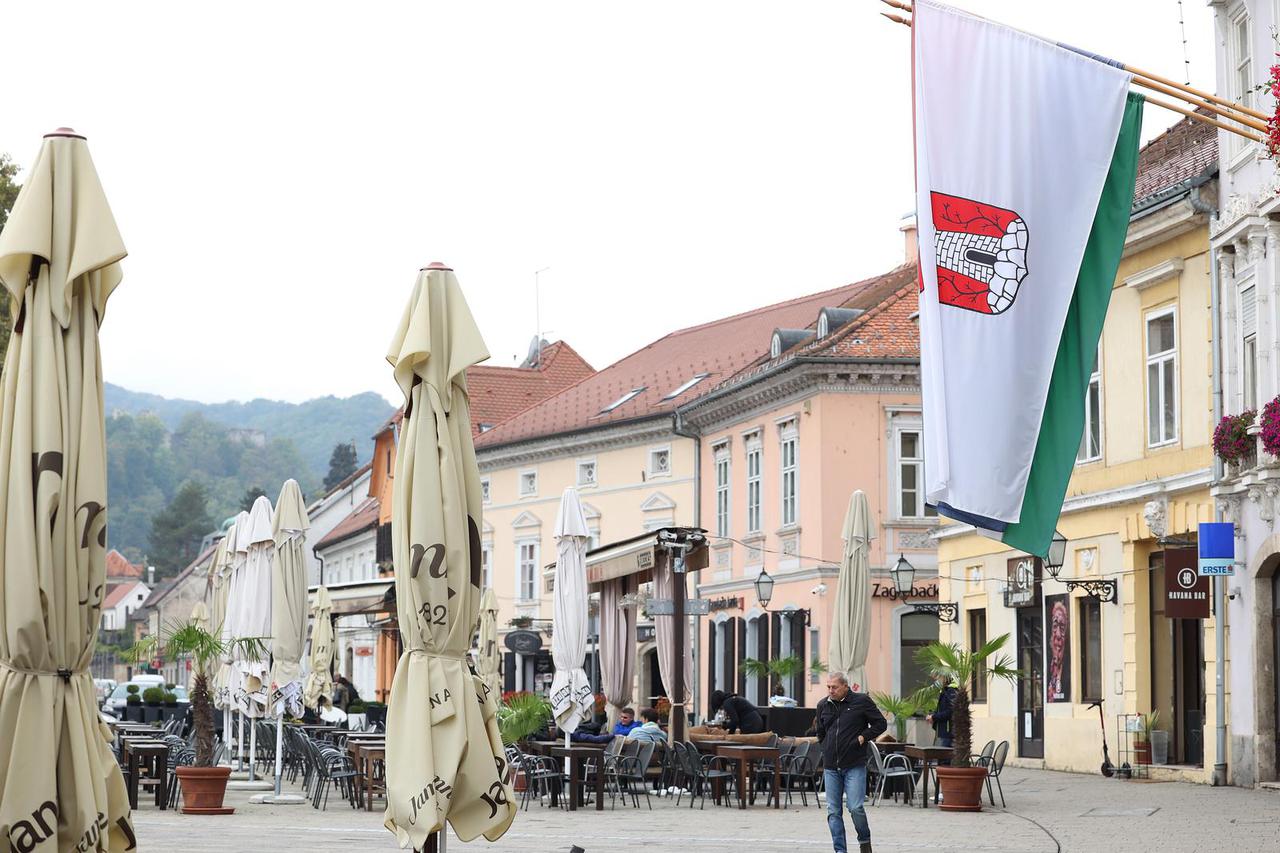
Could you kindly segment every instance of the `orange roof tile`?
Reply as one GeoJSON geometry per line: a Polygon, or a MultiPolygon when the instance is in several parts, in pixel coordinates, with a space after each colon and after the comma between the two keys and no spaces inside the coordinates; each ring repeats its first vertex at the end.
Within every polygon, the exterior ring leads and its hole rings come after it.
{"type": "Polygon", "coordinates": [[[543,346],[539,366],[511,368],[481,365],[469,368],[466,373],[468,396],[470,404],[473,436],[480,435],[482,424],[492,427],[594,374],[594,369],[567,343],[562,341],[543,346]]]}
{"type": "Polygon", "coordinates": [[[111,549],[106,556],[106,578],[142,578],[144,574],[144,567],[130,563],[117,549],[111,549]]]}
{"type": "Polygon", "coordinates": [[[1135,183],[1134,202],[1135,207],[1186,180],[1196,177],[1216,168],[1218,161],[1218,131],[1213,127],[1186,117],[1146,144],[1139,153],[1137,178],[1135,183]]]}

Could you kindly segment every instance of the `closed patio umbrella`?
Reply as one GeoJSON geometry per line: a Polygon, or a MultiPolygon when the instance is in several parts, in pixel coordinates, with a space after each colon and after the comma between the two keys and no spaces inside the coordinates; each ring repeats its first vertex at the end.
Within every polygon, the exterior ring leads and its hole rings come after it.
{"type": "Polygon", "coordinates": [[[588,620],[585,557],[590,535],[578,492],[570,486],[563,493],[554,530],[557,547],[557,561],[554,576],[552,655],[555,671],[550,692],[552,708],[559,727],[565,732],[566,742],[581,721],[589,717],[595,700],[583,666],[587,644],[588,620]]]}
{"type": "MultiPolygon", "coordinates": [[[[236,639],[259,638],[267,650],[271,648],[272,616],[272,568],[275,550],[271,501],[265,496],[258,496],[250,510],[245,537],[248,541],[245,563],[242,570],[236,639]]],[[[269,716],[268,696],[269,660],[254,657],[244,650],[237,650],[233,657],[233,668],[238,687],[232,696],[241,715],[254,720],[269,716]]],[[[249,747],[249,782],[255,782],[257,726],[250,722],[249,747]]]]}
{"type": "Polygon", "coordinates": [[[310,640],[309,668],[304,685],[303,698],[305,706],[314,710],[318,709],[321,696],[332,696],[333,686],[331,671],[333,656],[333,629],[331,619],[331,599],[326,587],[321,586],[317,589],[311,611],[312,621],[310,640]]]}
{"type": "MultiPolygon", "coordinates": [[[[225,642],[241,636],[240,627],[243,617],[245,592],[244,588],[249,542],[249,513],[241,510],[228,533],[227,601],[222,635],[225,642]]],[[[243,768],[244,750],[243,746],[244,724],[244,714],[239,711],[238,694],[242,689],[240,671],[229,652],[224,658],[220,673],[224,686],[222,699],[224,709],[233,713],[238,724],[234,739],[237,772],[243,768]]]]}
{"type": "Polygon", "coordinates": [[[465,370],[489,356],[452,270],[435,264],[421,271],[387,356],[405,400],[393,485],[392,538],[399,628],[405,648],[397,663],[388,709],[386,756],[387,806],[385,825],[396,833],[400,845],[420,849],[447,821],[464,842],[482,835],[491,841],[503,836],[516,814],[492,695],[482,699],[484,688],[465,662],[481,599],[481,486],[473,447],[465,370]]]}
{"type": "Polygon", "coordinates": [[[497,615],[499,608],[497,598],[492,588],[485,588],[481,598],[478,637],[478,650],[476,664],[476,670],[489,694],[496,697],[501,695],[500,666],[498,643],[497,615]]]}
{"type": "Polygon", "coordinates": [[[48,851],[83,849],[122,851],[135,847],[126,787],[110,746],[111,734],[100,720],[90,666],[96,642],[106,575],[107,494],[103,386],[98,334],[108,298],[123,278],[119,262],[126,254],[84,138],[63,127],[46,137],[0,238],[0,278],[16,318],[4,365],[0,403],[0,828],[3,850],[48,851]]]}
{"type": "Polygon", "coordinates": [[[856,490],[851,497],[844,521],[842,536],[845,544],[840,570],[829,649],[829,667],[832,672],[845,672],[850,684],[865,692],[869,687],[866,680],[865,665],[870,643],[871,600],[869,557],[870,543],[875,534],[869,502],[864,492],[856,490]]]}
{"type": "MultiPolygon", "coordinates": [[[[272,573],[272,595],[271,642],[272,660],[269,705],[277,717],[276,732],[275,795],[280,798],[282,785],[283,719],[286,710],[297,716],[301,716],[301,660],[305,641],[307,606],[307,592],[305,560],[305,532],[310,526],[300,488],[296,480],[290,479],[285,482],[276,503],[273,525],[275,555],[272,573]]],[[[287,802],[303,802],[301,797],[292,797],[287,802]]]]}

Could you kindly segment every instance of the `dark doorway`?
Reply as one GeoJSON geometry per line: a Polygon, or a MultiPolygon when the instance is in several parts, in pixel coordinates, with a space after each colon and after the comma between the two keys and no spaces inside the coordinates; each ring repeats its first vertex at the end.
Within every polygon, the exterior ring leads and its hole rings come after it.
{"type": "Polygon", "coordinates": [[[1020,675],[1017,688],[1019,757],[1044,758],[1043,635],[1043,615],[1040,607],[1023,607],[1017,609],[1017,656],[1020,675]]]}
{"type": "Polygon", "coordinates": [[[1173,619],[1174,632],[1175,712],[1174,728],[1177,738],[1177,761],[1184,764],[1203,766],[1204,715],[1205,711],[1203,629],[1203,621],[1198,619],[1173,619]]]}
{"type": "Polygon", "coordinates": [[[656,648],[648,651],[645,655],[645,669],[648,673],[647,690],[638,700],[641,706],[652,706],[657,697],[664,695],[657,650],[656,648]]]}

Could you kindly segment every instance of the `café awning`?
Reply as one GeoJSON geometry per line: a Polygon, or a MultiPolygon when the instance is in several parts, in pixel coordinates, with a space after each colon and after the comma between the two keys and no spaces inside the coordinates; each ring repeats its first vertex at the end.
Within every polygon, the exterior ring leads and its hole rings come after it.
{"type": "MultiPolygon", "coordinates": [[[[386,613],[394,613],[396,608],[394,579],[388,578],[379,580],[327,585],[332,605],[330,612],[332,616],[339,616],[386,613]]],[[[308,590],[308,606],[314,607],[318,586],[310,586],[308,590]]]]}
{"type": "MultiPolygon", "coordinates": [[[[599,590],[597,585],[617,578],[638,575],[637,583],[643,583],[652,579],[654,568],[665,563],[667,552],[659,543],[658,535],[660,531],[655,530],[627,539],[601,546],[588,552],[586,559],[587,580],[592,592],[599,590]]],[[[708,549],[705,545],[690,552],[686,558],[686,571],[698,571],[708,566],[708,549]]]]}

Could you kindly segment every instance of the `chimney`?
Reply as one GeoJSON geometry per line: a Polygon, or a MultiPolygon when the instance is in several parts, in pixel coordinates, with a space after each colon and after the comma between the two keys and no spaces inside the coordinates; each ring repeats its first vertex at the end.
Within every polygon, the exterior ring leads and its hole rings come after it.
{"type": "Polygon", "coordinates": [[[150,587],[154,587],[154,578],[155,566],[147,566],[147,578],[148,576],[147,585],[150,587]]]}
{"type": "Polygon", "coordinates": [[[900,223],[899,230],[904,233],[905,263],[916,263],[919,257],[918,250],[918,235],[916,217],[915,213],[911,212],[904,216],[900,223]]]}

